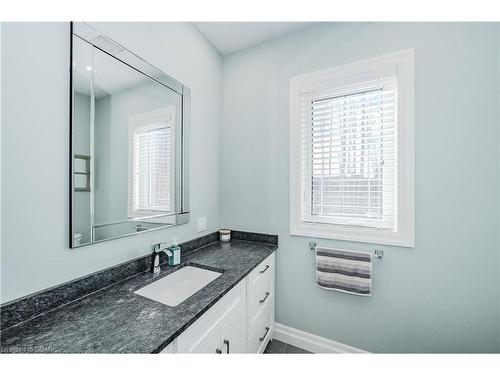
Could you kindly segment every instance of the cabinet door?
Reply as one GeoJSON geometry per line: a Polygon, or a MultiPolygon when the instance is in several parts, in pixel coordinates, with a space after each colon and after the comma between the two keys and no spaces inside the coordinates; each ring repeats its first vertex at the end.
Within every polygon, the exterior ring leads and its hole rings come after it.
{"type": "Polygon", "coordinates": [[[159,353],[163,354],[173,354],[174,352],[174,344],[173,342],[170,344],[159,353]]]}
{"type": "Polygon", "coordinates": [[[221,346],[224,353],[245,353],[245,313],[243,304],[240,296],[239,301],[235,302],[227,312],[222,320],[220,329],[221,341],[221,346]]]}
{"type": "Polygon", "coordinates": [[[177,338],[177,353],[216,353],[217,349],[225,353],[227,350],[227,345],[223,345],[224,338],[221,337],[221,331],[223,326],[229,326],[237,332],[233,332],[231,338],[227,332],[225,339],[229,340],[229,349],[231,353],[235,350],[243,352],[242,344],[236,338],[243,341],[245,336],[244,315],[245,313],[244,282],[240,282],[219,301],[177,338]],[[240,322],[234,322],[235,320],[240,322]]]}
{"type": "Polygon", "coordinates": [[[205,336],[192,347],[189,353],[202,353],[213,354],[223,352],[221,345],[219,345],[220,341],[220,333],[218,329],[216,329],[210,333],[205,336]]]}
{"type": "Polygon", "coordinates": [[[222,350],[220,343],[221,342],[220,333],[220,326],[216,320],[212,326],[205,331],[194,340],[190,341],[187,346],[183,345],[179,348],[179,352],[184,353],[202,353],[215,354],[218,348],[221,352],[222,350]]]}

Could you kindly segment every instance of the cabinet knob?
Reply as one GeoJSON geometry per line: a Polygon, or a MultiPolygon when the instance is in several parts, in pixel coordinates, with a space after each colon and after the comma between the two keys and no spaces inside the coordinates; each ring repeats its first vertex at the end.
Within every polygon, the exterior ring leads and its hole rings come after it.
{"type": "Polygon", "coordinates": [[[222,353],[221,349],[217,348],[216,347],[216,352],[215,350],[216,354],[222,354],[222,353]]]}

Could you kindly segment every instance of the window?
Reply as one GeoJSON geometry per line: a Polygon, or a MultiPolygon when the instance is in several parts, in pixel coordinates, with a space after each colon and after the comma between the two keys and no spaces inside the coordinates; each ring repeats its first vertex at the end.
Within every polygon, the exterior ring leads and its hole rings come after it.
{"type": "Polygon", "coordinates": [[[174,109],[166,109],[130,117],[129,122],[129,204],[128,211],[129,217],[140,217],[166,214],[174,211],[174,164],[173,166],[175,141],[174,132],[174,109]]]}
{"type": "Polygon", "coordinates": [[[290,94],[291,125],[290,133],[290,234],[414,247],[414,198],[413,177],[414,173],[413,84],[413,49],[359,62],[291,79],[290,94]]]}

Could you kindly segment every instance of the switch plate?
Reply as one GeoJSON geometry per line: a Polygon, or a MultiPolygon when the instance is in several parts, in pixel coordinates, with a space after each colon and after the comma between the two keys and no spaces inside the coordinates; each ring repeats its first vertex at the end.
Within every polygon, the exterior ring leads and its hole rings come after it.
{"type": "Polygon", "coordinates": [[[202,232],[207,230],[207,217],[200,217],[199,219],[198,217],[197,230],[198,232],[202,232]]]}

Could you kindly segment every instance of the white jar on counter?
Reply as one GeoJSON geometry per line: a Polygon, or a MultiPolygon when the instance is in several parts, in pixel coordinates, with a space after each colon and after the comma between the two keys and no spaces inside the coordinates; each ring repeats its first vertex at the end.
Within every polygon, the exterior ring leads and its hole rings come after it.
{"type": "Polygon", "coordinates": [[[231,238],[231,231],[226,229],[223,229],[219,230],[219,237],[221,242],[229,242],[231,238]]]}

